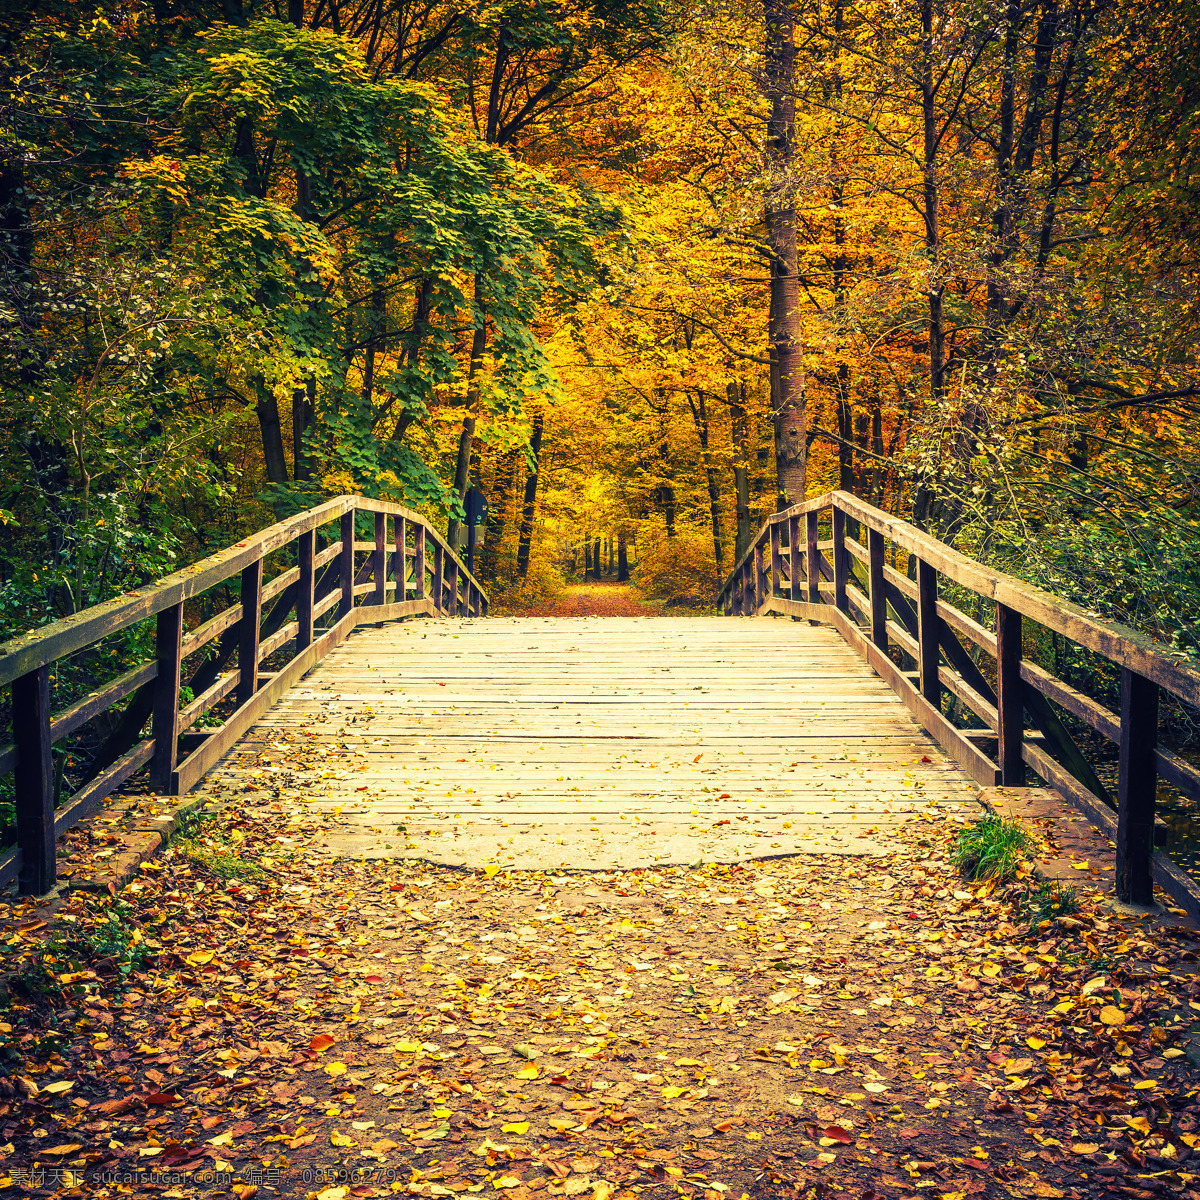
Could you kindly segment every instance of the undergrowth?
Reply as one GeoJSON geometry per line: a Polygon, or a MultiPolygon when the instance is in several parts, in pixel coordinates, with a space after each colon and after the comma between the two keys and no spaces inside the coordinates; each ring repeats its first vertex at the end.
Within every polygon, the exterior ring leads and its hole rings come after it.
{"type": "Polygon", "coordinates": [[[952,850],[952,861],[964,878],[972,881],[993,880],[1000,884],[1016,878],[1023,862],[1032,856],[1035,846],[1034,840],[1015,817],[988,816],[960,830],[952,850]]]}

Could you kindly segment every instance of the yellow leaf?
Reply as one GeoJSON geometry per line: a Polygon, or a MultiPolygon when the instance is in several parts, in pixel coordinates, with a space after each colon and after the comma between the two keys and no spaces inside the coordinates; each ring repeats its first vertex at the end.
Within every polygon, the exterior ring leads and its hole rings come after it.
{"type": "Polygon", "coordinates": [[[679,1067],[690,1066],[701,1066],[703,1065],[702,1061],[689,1058],[682,1058],[675,1061],[675,1065],[679,1067]]]}
{"type": "Polygon", "coordinates": [[[343,1147],[352,1147],[358,1144],[354,1139],[343,1133],[337,1130],[333,1130],[330,1135],[330,1144],[334,1146],[343,1147]]]}
{"type": "Polygon", "coordinates": [[[74,1080],[59,1080],[44,1086],[41,1091],[48,1094],[60,1094],[67,1091],[73,1087],[74,1080]]]}
{"type": "Polygon", "coordinates": [[[502,1132],[509,1133],[526,1134],[530,1127],[530,1122],[525,1122],[513,1122],[502,1125],[502,1132]]]}
{"type": "Polygon", "coordinates": [[[489,878],[493,877],[498,874],[501,868],[498,865],[491,863],[484,866],[484,874],[489,878]]]}
{"type": "Polygon", "coordinates": [[[512,1188],[518,1186],[521,1181],[513,1176],[503,1176],[492,1180],[493,1188],[498,1190],[512,1188]]]}
{"type": "Polygon", "coordinates": [[[1095,1143],[1077,1143],[1070,1146],[1071,1153],[1082,1155],[1090,1155],[1096,1153],[1099,1149],[1099,1144],[1095,1143]]]}
{"type": "Polygon", "coordinates": [[[1120,1009],[1113,1005],[1104,1005],[1100,1011],[1099,1017],[1102,1023],[1108,1026],[1119,1026],[1124,1024],[1126,1019],[1125,1015],[1120,1009]]]}
{"type": "Polygon", "coordinates": [[[345,1063],[338,1061],[325,1064],[324,1072],[332,1076],[339,1076],[345,1073],[347,1069],[345,1063]]]}
{"type": "Polygon", "coordinates": [[[211,961],[215,956],[215,952],[211,950],[197,950],[188,955],[186,961],[195,965],[204,965],[211,961]]]}
{"type": "Polygon", "coordinates": [[[1156,1081],[1152,1079],[1147,1079],[1137,1082],[1134,1086],[1135,1090],[1153,1090],[1156,1086],[1156,1081]]]}
{"type": "Polygon", "coordinates": [[[394,1050],[401,1053],[415,1053],[421,1049],[421,1043],[410,1040],[399,1040],[394,1045],[394,1050]]]}
{"type": "Polygon", "coordinates": [[[329,1187],[316,1194],[316,1200],[344,1200],[348,1193],[348,1189],[344,1187],[329,1187]]]}
{"type": "Polygon", "coordinates": [[[75,1152],[79,1151],[82,1147],[80,1143],[70,1143],[40,1151],[38,1153],[58,1157],[64,1157],[75,1152]]]}
{"type": "Polygon", "coordinates": [[[673,1086],[662,1087],[662,1093],[665,1099],[670,1099],[677,1098],[686,1094],[689,1089],[685,1087],[673,1086]]]}
{"type": "Polygon", "coordinates": [[[1026,1039],[1026,1045],[1030,1048],[1036,1051],[1045,1047],[1046,1042],[1035,1036],[1031,1036],[1026,1039]]]}
{"type": "Polygon", "coordinates": [[[1080,870],[1088,870],[1090,865],[1088,859],[1081,862],[1075,862],[1070,864],[1073,869],[1080,870]]]}
{"type": "Polygon", "coordinates": [[[536,1079],[540,1076],[540,1072],[539,1068],[531,1064],[522,1067],[514,1073],[514,1078],[525,1080],[532,1080],[536,1079]]]}
{"type": "Polygon", "coordinates": [[[1144,1117],[1125,1117],[1124,1120],[1129,1127],[1145,1135],[1149,1135],[1151,1131],[1151,1127],[1149,1121],[1144,1117]]]}
{"type": "Polygon", "coordinates": [[[232,1135],[229,1130],[208,1140],[209,1144],[216,1146],[223,1146],[230,1145],[232,1141],[232,1135]]]}

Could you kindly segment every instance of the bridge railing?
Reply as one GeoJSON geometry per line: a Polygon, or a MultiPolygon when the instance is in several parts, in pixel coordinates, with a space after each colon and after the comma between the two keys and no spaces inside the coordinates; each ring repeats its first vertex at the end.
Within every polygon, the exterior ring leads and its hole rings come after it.
{"type": "Polygon", "coordinates": [[[0,746],[0,779],[11,774],[17,846],[0,854],[0,886],[18,877],[22,893],[42,894],[56,883],[56,840],[140,770],[149,767],[149,785],[161,795],[187,793],[284,692],[360,624],[417,616],[487,616],[488,599],[479,582],[425,518],[398,504],[344,495],[270,527],[155,584],[32,631],[0,646],[0,686],[11,685],[12,743],[0,746]],[[123,632],[137,642],[140,625],[153,656],[56,712],[51,698],[76,655],[97,654],[105,640],[123,632]],[[73,754],[75,770],[65,770],[68,742],[86,729],[92,734],[88,750],[73,754]],[[224,601],[230,601],[215,615],[187,629],[187,620],[224,601]],[[359,541],[360,523],[373,537],[359,541]],[[222,704],[223,721],[211,715],[222,704]]]}
{"type": "Polygon", "coordinates": [[[1181,657],[1126,626],[1104,620],[1023,581],[980,564],[910,524],[838,490],[771,516],[725,582],[718,601],[723,613],[735,615],[783,614],[832,624],[898,694],[922,726],[969,775],[984,785],[1024,786],[1027,767],[1069,799],[1117,846],[1117,895],[1124,901],[1149,905],[1155,881],[1194,915],[1200,915],[1200,888],[1183,869],[1153,848],[1158,780],[1200,801],[1200,770],[1159,742],[1159,704],[1162,691],[1191,707],[1200,706],[1200,674],[1181,657]],[[1024,656],[1025,621],[1044,628],[1110,661],[1120,669],[1119,711],[1111,710],[1024,656]],[[1060,709],[1119,747],[1115,797],[1063,723],[1060,709]],[[938,594],[946,582],[977,598],[977,617],[994,617],[991,629],[938,594]],[[941,710],[947,692],[978,718],[982,730],[959,729],[941,710]]]}

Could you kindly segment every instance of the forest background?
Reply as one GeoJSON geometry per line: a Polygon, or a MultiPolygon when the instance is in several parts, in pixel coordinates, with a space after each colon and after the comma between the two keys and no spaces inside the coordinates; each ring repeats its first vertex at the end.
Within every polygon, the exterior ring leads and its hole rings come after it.
{"type": "Polygon", "coordinates": [[[175,0],[70,5],[28,0],[0,13],[0,638],[138,586],[327,495],[351,491],[407,502],[463,538],[461,494],[474,483],[491,503],[479,571],[501,606],[544,596],[585,569],[585,546],[602,537],[625,550],[642,590],[672,604],[706,606],[768,512],[838,486],[912,520],[973,555],[1149,632],[1188,655],[1200,649],[1197,248],[1200,244],[1200,11],[1193,2],[1113,0],[703,0],[581,0],[448,4],[425,0],[175,0]]]}

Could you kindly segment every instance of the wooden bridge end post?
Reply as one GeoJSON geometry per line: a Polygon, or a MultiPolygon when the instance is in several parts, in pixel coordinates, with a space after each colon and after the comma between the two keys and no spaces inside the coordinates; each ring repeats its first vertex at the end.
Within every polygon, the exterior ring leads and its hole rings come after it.
{"type": "Polygon", "coordinates": [[[942,631],[942,622],[937,610],[938,586],[936,569],[924,560],[918,560],[917,580],[918,590],[918,621],[919,684],[922,696],[936,708],[940,708],[941,690],[939,671],[939,649],[942,631]]]}
{"type": "Polygon", "coordinates": [[[238,659],[239,679],[237,691],[237,703],[239,707],[249,701],[258,689],[258,663],[260,638],[263,571],[263,558],[259,559],[243,569],[240,578],[240,584],[242,615],[239,622],[238,643],[238,659]]]}
{"type": "Polygon", "coordinates": [[[414,567],[415,599],[422,600],[426,598],[426,585],[425,581],[426,561],[426,531],[424,525],[418,525],[416,529],[414,557],[414,567]]]}
{"type": "Polygon", "coordinates": [[[340,554],[340,598],[337,612],[339,619],[347,615],[353,609],[353,597],[355,552],[354,548],[356,511],[352,509],[340,517],[340,535],[342,547],[340,554]]]}
{"type": "Polygon", "coordinates": [[[886,654],[888,653],[887,606],[884,575],[885,547],[883,534],[872,528],[868,528],[868,537],[870,592],[871,634],[873,643],[886,654]]]}
{"type": "Polygon", "coordinates": [[[834,575],[835,606],[843,612],[849,612],[847,596],[848,570],[847,552],[845,546],[845,513],[835,504],[832,511],[832,548],[834,575]]]}
{"type": "Polygon", "coordinates": [[[56,883],[56,851],[54,803],[54,779],[50,722],[49,665],[43,665],[12,681],[12,724],[17,756],[14,773],[16,824],[16,838],[22,857],[18,890],[25,895],[44,894],[56,883]]]}
{"type": "Polygon", "coordinates": [[[407,598],[407,574],[408,570],[407,557],[407,538],[406,519],[402,516],[394,516],[394,533],[395,555],[393,574],[396,587],[393,598],[395,602],[405,602],[407,598]]]}
{"type": "Polygon", "coordinates": [[[779,522],[772,522],[770,537],[770,583],[768,595],[773,598],[781,595],[781,528],[779,522]]]}
{"type": "Polygon", "coordinates": [[[997,652],[997,697],[1000,780],[1004,786],[1021,787],[1025,782],[1025,767],[1023,755],[1024,725],[1024,685],[1021,678],[1022,640],[1022,616],[1018,611],[998,602],[996,624],[997,652]]]}
{"type": "Polygon", "coordinates": [[[387,514],[377,511],[374,515],[374,544],[372,572],[374,585],[373,600],[374,605],[382,606],[386,604],[386,591],[387,573],[386,568],[387,514]]]}
{"type": "Polygon", "coordinates": [[[445,573],[446,577],[447,597],[446,615],[453,617],[458,616],[458,587],[459,583],[457,563],[454,558],[450,558],[445,573]]]}
{"type": "Polygon", "coordinates": [[[808,598],[809,603],[820,603],[819,583],[820,577],[820,555],[818,541],[818,513],[813,511],[806,514],[807,570],[808,598]]]}
{"type": "Polygon", "coordinates": [[[300,534],[297,540],[299,576],[296,604],[297,630],[296,643],[297,653],[312,644],[314,627],[314,567],[316,530],[310,530],[300,534]]]}
{"type": "Polygon", "coordinates": [[[1116,893],[1121,902],[1147,906],[1153,903],[1153,875],[1152,860],[1157,782],[1156,751],[1158,736],[1159,689],[1157,684],[1123,666],[1121,674],[1118,817],[1116,843],[1116,893]]]}
{"type": "Polygon", "coordinates": [[[183,624],[183,606],[181,602],[158,612],[156,624],[156,650],[157,668],[152,711],[152,731],[154,750],[150,766],[150,785],[159,794],[173,794],[174,773],[177,761],[181,655],[183,624]]]}

